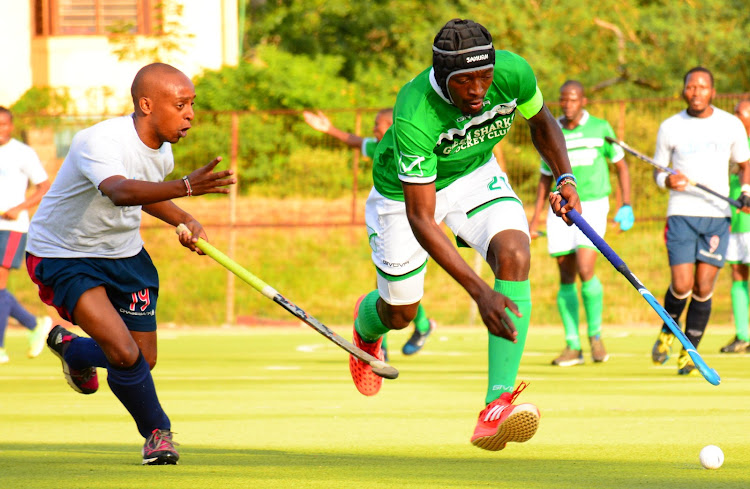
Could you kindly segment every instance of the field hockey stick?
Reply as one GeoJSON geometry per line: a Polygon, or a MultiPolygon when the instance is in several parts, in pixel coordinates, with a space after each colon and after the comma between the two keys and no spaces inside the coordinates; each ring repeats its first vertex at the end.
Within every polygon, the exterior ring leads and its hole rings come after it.
{"type": "MultiPolygon", "coordinates": [[[[357,347],[308,314],[302,309],[289,301],[276,290],[233,260],[225,254],[201,238],[199,238],[196,247],[244,281],[249,284],[263,295],[278,304],[344,350],[370,366],[373,372],[381,377],[389,379],[396,379],[399,374],[398,370],[357,347]]],[[[184,232],[191,233],[183,223],[176,227],[177,234],[184,232]]]]}
{"type": "MultiPolygon", "coordinates": [[[[608,136],[604,137],[608,142],[616,144],[623,148],[626,151],[639,159],[650,164],[660,170],[675,175],[679,173],[671,168],[660,165],[650,158],[634,149],[622,141],[608,136]]],[[[737,208],[743,208],[742,204],[737,200],[731,198],[720,194],[704,185],[688,179],[689,184],[699,189],[727,202],[731,205],[737,208]]]]}
{"type": "MultiPolygon", "coordinates": [[[[679,326],[663,307],[633,273],[624,262],[604,240],[596,232],[575,209],[567,211],[567,215],[573,222],[599,250],[615,268],[619,272],[629,281],[656,312],[676,337],[690,356],[695,365],[706,380],[713,385],[719,385],[720,381],[719,374],[713,369],[709,367],[683,332],[679,326]]],[[[566,200],[562,199],[561,205],[566,205],[566,200]]]]}

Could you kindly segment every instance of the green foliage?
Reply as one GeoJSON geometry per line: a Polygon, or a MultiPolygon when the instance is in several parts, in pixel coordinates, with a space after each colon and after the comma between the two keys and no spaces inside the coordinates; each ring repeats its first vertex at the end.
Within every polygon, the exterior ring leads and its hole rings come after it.
{"type": "Polygon", "coordinates": [[[30,87],[10,108],[14,116],[14,124],[16,131],[23,132],[30,128],[39,128],[59,125],[61,121],[59,116],[66,113],[72,105],[72,99],[67,88],[37,87],[30,87]]]}
{"type": "Polygon", "coordinates": [[[281,109],[300,109],[310,107],[322,108],[359,106],[360,102],[354,85],[337,75],[344,61],[340,56],[322,55],[312,58],[294,55],[272,46],[259,46],[255,51],[252,59],[243,61],[236,67],[225,67],[217,71],[209,71],[196,80],[196,108],[221,111],[238,110],[281,109]]]}
{"type": "Polygon", "coordinates": [[[578,78],[588,86],[598,88],[598,96],[609,98],[637,97],[675,94],[681,89],[681,74],[694,65],[703,64],[716,72],[718,89],[725,92],[739,92],[748,87],[750,48],[746,40],[750,34],[750,11],[743,0],[646,1],[642,0],[561,1],[511,0],[499,4],[489,0],[451,2],[444,0],[428,2],[385,0],[362,2],[303,0],[292,2],[248,2],[250,14],[245,42],[247,50],[268,43],[297,56],[314,59],[322,55],[336,55],[344,59],[337,73],[362,88],[373,105],[389,105],[402,84],[431,64],[430,45],[435,34],[446,21],[454,17],[470,18],[484,24],[493,35],[496,47],[513,51],[527,58],[536,71],[540,86],[548,99],[555,98],[558,88],[567,78],[578,78]]]}

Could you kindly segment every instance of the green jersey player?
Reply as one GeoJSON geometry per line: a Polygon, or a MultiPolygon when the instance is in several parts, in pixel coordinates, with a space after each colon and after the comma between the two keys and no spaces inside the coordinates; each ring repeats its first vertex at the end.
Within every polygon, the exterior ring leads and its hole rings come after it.
{"type": "MultiPolygon", "coordinates": [[[[321,112],[314,113],[309,111],[304,111],[303,116],[306,123],[316,130],[329,135],[341,141],[350,147],[359,149],[363,156],[372,159],[377,145],[393,122],[393,108],[387,108],[379,110],[375,118],[373,130],[373,137],[361,137],[355,134],[343,131],[333,125],[329,119],[321,112]]],[[[414,331],[402,348],[402,353],[406,355],[412,355],[421,350],[430,334],[436,327],[436,322],[428,317],[424,308],[420,302],[414,322],[414,331]]],[[[387,337],[383,336],[381,347],[386,361],[388,362],[387,337]]]]}
{"type": "MultiPolygon", "coordinates": [[[[614,133],[608,121],[591,116],[584,108],[587,102],[582,84],[574,79],[564,83],[560,89],[560,107],[563,114],[558,120],[565,138],[570,162],[577,180],[577,189],[581,200],[584,217],[600,236],[605,236],[611,189],[608,162],[612,162],[617,170],[623,204],[615,217],[622,231],[630,230],[635,220],[630,204],[630,182],[628,168],[621,148],[606,141],[605,136],[614,137],[614,133]]],[[[593,244],[578,228],[565,226],[553,213],[547,212],[548,251],[557,261],[560,278],[557,302],[564,328],[566,345],[561,354],[552,361],[553,366],[572,366],[584,363],[579,332],[579,307],[576,275],[581,279],[581,294],[586,314],[588,334],[593,362],[605,362],[609,358],[601,338],[603,299],[603,287],[595,272],[595,263],[598,252],[593,244]]],[[[535,211],[529,225],[532,238],[537,234],[538,221],[544,210],[545,197],[548,193],[553,181],[553,175],[547,164],[542,162],[535,211]]]]}
{"type": "MultiPolygon", "coordinates": [[[[439,31],[433,42],[433,66],[416,76],[400,90],[394,109],[394,123],[376,149],[373,170],[374,185],[366,205],[366,224],[376,270],[377,289],[366,295],[355,312],[354,343],[381,359],[380,338],[391,329],[403,329],[414,318],[424,290],[425,267],[429,255],[464,288],[476,303],[489,333],[488,388],[471,443],[487,450],[502,450],[508,441],[524,442],[533,436],[538,426],[539,410],[532,404],[512,404],[526,384],[514,387],[529,324],[531,297],[528,277],[530,262],[528,224],[523,207],[491,152],[494,146],[507,134],[518,111],[527,119],[533,143],[558,179],[558,190],[568,202],[563,208],[557,195],[549,198],[556,212],[567,221],[566,211],[580,206],[561,130],[545,105],[531,67],[522,57],[507,51],[495,51],[489,31],[473,21],[452,19],[439,31]],[[495,274],[494,288],[487,285],[461,257],[439,225],[444,221],[459,241],[477,250],[486,260],[495,274]]],[[[350,371],[358,391],[366,395],[376,395],[383,381],[365,364],[350,356],[350,371]]]]}
{"type": "MultiPolygon", "coordinates": [[[[750,258],[750,214],[742,212],[738,209],[733,209],[730,227],[730,239],[727,254],[727,262],[731,264],[732,282],[731,291],[732,307],[736,333],[735,338],[719,350],[723,353],[745,353],[750,347],[750,333],[749,329],[750,317],[750,296],[748,286],[748,281],[750,258]]],[[[743,124],[746,132],[750,137],[750,101],[744,100],[736,104],[734,112],[743,124]]],[[[742,195],[742,187],[738,173],[730,175],[730,197],[736,199],[742,195]]]]}

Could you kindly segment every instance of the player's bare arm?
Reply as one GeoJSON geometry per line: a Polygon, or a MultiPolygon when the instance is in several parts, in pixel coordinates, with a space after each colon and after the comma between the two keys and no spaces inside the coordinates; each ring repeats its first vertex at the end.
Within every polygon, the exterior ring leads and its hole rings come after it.
{"type": "Polygon", "coordinates": [[[492,334],[515,342],[517,334],[512,321],[505,310],[507,308],[517,316],[521,317],[516,304],[505,296],[496,292],[481,279],[463,259],[435,221],[436,192],[434,184],[411,184],[403,183],[407,217],[415,237],[420,244],[437,263],[466,290],[477,304],[484,323],[492,334]]]}
{"type": "MultiPolygon", "coordinates": [[[[746,185],[750,186],[750,171],[748,171],[750,161],[746,161],[738,164],[738,172],[740,183],[744,189],[747,189],[746,185]]],[[[750,213],[750,193],[743,190],[738,200],[742,205],[741,211],[746,213],[750,213]]]]}
{"type": "Polygon", "coordinates": [[[343,131],[334,126],[326,116],[320,111],[316,113],[308,111],[303,111],[303,117],[307,124],[314,129],[318,131],[329,135],[343,142],[353,148],[360,148],[363,142],[363,138],[351,133],[343,131]]]}
{"type": "MultiPolygon", "coordinates": [[[[572,173],[570,163],[568,158],[565,140],[557,122],[545,105],[536,115],[527,120],[533,144],[541,156],[550,168],[556,177],[566,173],[572,173]]],[[[559,190],[568,203],[560,209],[559,200],[550,202],[556,215],[562,217],[568,225],[572,223],[564,214],[570,209],[576,208],[581,213],[581,207],[577,192],[573,185],[565,185],[559,190]]]]}
{"type": "Polygon", "coordinates": [[[188,228],[189,232],[179,233],[179,239],[182,245],[199,254],[205,254],[196,246],[199,237],[208,242],[208,239],[202,226],[194,217],[171,201],[166,201],[142,206],[143,211],[171,225],[176,227],[180,224],[184,224],[188,228]]]}
{"type": "Polygon", "coordinates": [[[4,219],[13,220],[17,219],[20,213],[24,210],[32,209],[34,207],[39,203],[50,187],[50,180],[46,180],[34,186],[33,192],[19,205],[6,210],[5,212],[1,214],[4,219]]]}
{"type": "Polygon", "coordinates": [[[118,206],[146,205],[169,200],[190,195],[195,196],[211,193],[229,194],[229,189],[225,187],[236,183],[236,178],[231,177],[233,170],[214,171],[217,164],[221,161],[221,157],[217,157],[208,164],[190,173],[187,178],[163,182],[150,182],[125,178],[121,175],[116,175],[103,180],[98,189],[118,206]]]}

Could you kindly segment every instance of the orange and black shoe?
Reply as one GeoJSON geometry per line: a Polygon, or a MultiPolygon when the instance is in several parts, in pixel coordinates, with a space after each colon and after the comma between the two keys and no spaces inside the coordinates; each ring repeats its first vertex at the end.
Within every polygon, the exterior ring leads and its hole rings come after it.
{"type": "MultiPolygon", "coordinates": [[[[372,368],[368,364],[361,361],[350,354],[349,363],[349,367],[352,378],[358,391],[364,395],[369,396],[373,396],[377,394],[381,388],[383,379],[379,376],[372,372],[372,368]]],[[[353,329],[353,344],[357,347],[368,353],[379,360],[384,361],[384,355],[381,346],[383,338],[379,338],[375,343],[368,343],[364,341],[356,330],[356,325],[353,329]]],[[[358,315],[359,306],[364,296],[357,301],[354,312],[354,316],[355,322],[358,315]]]]}
{"type": "Polygon", "coordinates": [[[47,338],[47,344],[51,351],[61,360],[63,372],[68,384],[76,391],[83,394],[91,394],[97,391],[99,386],[96,367],[90,367],[82,369],[72,369],[64,359],[64,355],[71,342],[79,336],[67,330],[60,325],[56,325],[50,332],[47,338]]]}
{"type": "Polygon", "coordinates": [[[537,431],[540,419],[540,412],[535,405],[527,403],[515,405],[512,403],[528,384],[521,382],[515,391],[503,393],[499,398],[489,404],[480,412],[477,424],[471,440],[473,445],[486,450],[495,451],[504,449],[507,442],[524,442],[532,438],[537,431]]]}

